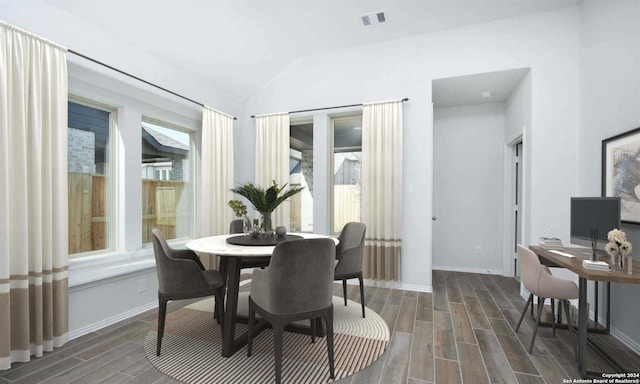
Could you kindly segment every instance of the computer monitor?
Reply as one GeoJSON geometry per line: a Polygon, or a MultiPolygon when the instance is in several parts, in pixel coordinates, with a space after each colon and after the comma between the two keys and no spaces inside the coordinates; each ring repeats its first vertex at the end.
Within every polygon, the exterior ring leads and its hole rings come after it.
{"type": "Polygon", "coordinates": [[[597,248],[603,251],[607,242],[607,235],[610,230],[616,228],[620,229],[621,221],[621,201],[619,197],[571,197],[571,206],[570,241],[573,244],[591,247],[591,241],[592,233],[597,232],[597,237],[598,241],[597,248]]]}

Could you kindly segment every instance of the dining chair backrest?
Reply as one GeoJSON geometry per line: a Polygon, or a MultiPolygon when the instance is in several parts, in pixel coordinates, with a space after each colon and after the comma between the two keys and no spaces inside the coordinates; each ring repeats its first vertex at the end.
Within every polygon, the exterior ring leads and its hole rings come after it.
{"type": "Polygon", "coordinates": [[[336,259],[340,260],[336,268],[336,274],[340,275],[345,274],[352,274],[362,270],[362,260],[364,249],[364,243],[366,230],[366,226],[364,223],[356,222],[349,222],[344,227],[339,237],[339,242],[336,248],[336,259]]]}
{"type": "Polygon", "coordinates": [[[309,239],[282,242],[275,247],[267,270],[254,270],[254,278],[252,283],[251,296],[255,302],[270,313],[284,315],[288,314],[309,312],[325,308],[332,304],[335,251],[335,245],[334,240],[327,238],[309,239]]]}
{"type": "MultiPolygon", "coordinates": [[[[229,230],[229,234],[236,234],[243,233],[244,231],[244,220],[242,219],[235,219],[231,221],[229,230]]],[[[257,219],[253,219],[253,225],[256,226],[258,225],[258,221],[257,219]]]]}
{"type": "Polygon", "coordinates": [[[244,225],[243,219],[236,219],[231,221],[229,230],[229,234],[234,234],[243,233],[243,229],[244,225]]]}
{"type": "Polygon", "coordinates": [[[183,292],[202,289],[208,289],[209,285],[202,274],[201,268],[194,260],[186,259],[177,259],[172,257],[174,250],[168,245],[162,232],[157,229],[153,229],[152,233],[154,253],[156,262],[156,267],[158,279],[159,291],[163,293],[172,293],[183,292]]]}

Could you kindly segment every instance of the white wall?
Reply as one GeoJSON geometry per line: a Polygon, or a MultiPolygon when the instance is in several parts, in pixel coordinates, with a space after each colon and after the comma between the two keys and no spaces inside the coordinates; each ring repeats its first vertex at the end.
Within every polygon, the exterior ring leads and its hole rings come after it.
{"type": "MultiPolygon", "coordinates": [[[[527,67],[531,67],[531,92],[532,96],[531,127],[527,139],[531,168],[528,173],[530,194],[526,242],[541,235],[545,227],[550,224],[567,229],[559,236],[568,237],[568,203],[576,188],[576,137],[579,124],[579,8],[575,7],[556,11],[482,24],[313,56],[301,60],[276,78],[247,101],[243,115],[249,115],[410,97],[410,101],[404,104],[404,184],[413,183],[415,192],[411,193],[405,190],[403,214],[403,241],[401,283],[408,287],[431,288],[432,178],[433,123],[431,113],[431,83],[433,79],[527,67]]],[[[238,145],[243,157],[236,159],[237,178],[241,180],[253,175],[253,122],[244,118],[237,133],[246,139],[238,145]]]]}
{"type": "Polygon", "coordinates": [[[438,219],[433,225],[433,269],[449,269],[498,274],[502,274],[502,241],[495,241],[503,235],[503,158],[505,127],[505,103],[491,103],[445,108],[436,108],[433,115],[434,167],[433,181],[434,185],[434,214],[438,219]],[[477,246],[481,247],[480,255],[475,252],[477,246]]]}
{"type": "MultiPolygon", "coordinates": [[[[622,0],[609,2],[586,0],[582,4],[581,49],[582,62],[580,67],[581,85],[581,128],[579,138],[579,196],[599,196],[601,192],[601,140],[640,126],[640,2],[633,0],[622,0]]],[[[612,307],[611,320],[614,334],[620,337],[635,348],[640,354],[640,307],[637,302],[640,295],[640,286],[632,286],[620,284],[612,284],[612,307]]],[[[623,224],[622,229],[634,246],[633,254],[635,262],[640,262],[640,227],[623,224]]]]}
{"type": "Polygon", "coordinates": [[[7,0],[0,0],[0,19],[15,26],[36,34],[68,48],[173,91],[229,114],[236,115],[239,111],[241,104],[240,100],[192,75],[176,68],[136,47],[112,36],[74,16],[62,11],[42,0],[19,1],[7,0]]]}
{"type": "Polygon", "coordinates": [[[517,139],[523,135],[524,127],[531,125],[531,73],[529,72],[522,80],[518,86],[514,90],[506,102],[506,117],[505,144],[511,144],[517,139]]]}

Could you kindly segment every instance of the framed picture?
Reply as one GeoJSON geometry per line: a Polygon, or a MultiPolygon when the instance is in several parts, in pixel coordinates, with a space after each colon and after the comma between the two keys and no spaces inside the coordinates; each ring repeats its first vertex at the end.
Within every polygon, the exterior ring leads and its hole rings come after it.
{"type": "Polygon", "coordinates": [[[623,223],[640,224],[640,127],[633,130],[602,140],[602,195],[609,197],[621,197],[621,219],[623,223]]]}

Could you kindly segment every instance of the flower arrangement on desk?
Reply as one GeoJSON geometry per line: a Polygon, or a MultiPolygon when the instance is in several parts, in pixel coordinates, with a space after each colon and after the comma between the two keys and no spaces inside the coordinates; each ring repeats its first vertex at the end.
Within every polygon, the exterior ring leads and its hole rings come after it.
{"type": "Polygon", "coordinates": [[[261,221],[260,228],[263,233],[272,233],[273,229],[271,219],[271,213],[283,202],[288,198],[302,191],[305,187],[291,187],[281,195],[280,193],[286,188],[287,183],[280,186],[274,180],[272,185],[266,190],[252,183],[246,183],[231,189],[231,191],[245,197],[252,205],[254,209],[260,213],[261,217],[261,221]]]}
{"type": "Polygon", "coordinates": [[[605,247],[605,250],[609,256],[611,256],[613,264],[619,264],[620,268],[623,268],[624,266],[623,256],[629,255],[632,250],[632,244],[626,240],[626,236],[624,232],[618,229],[613,229],[608,232],[608,241],[609,241],[605,247]],[[616,259],[614,258],[619,258],[619,262],[616,263],[616,259]]]}

